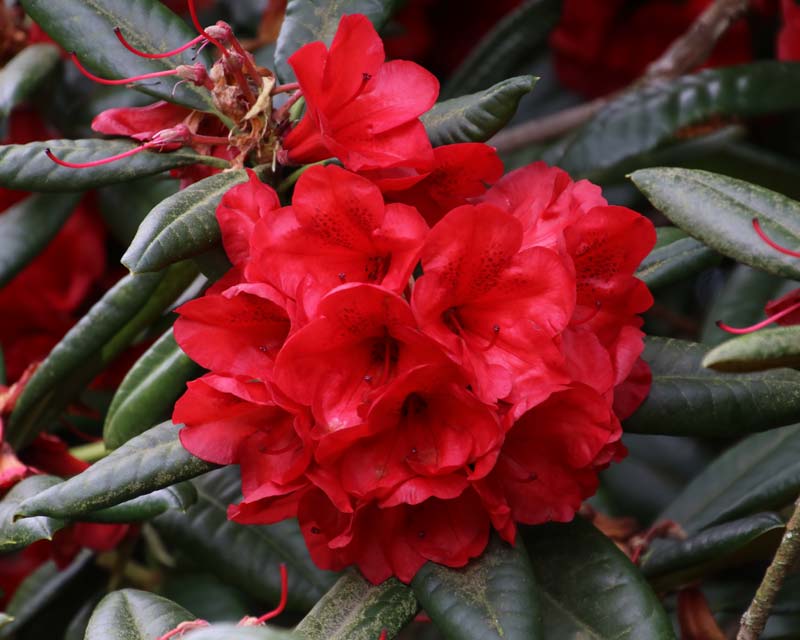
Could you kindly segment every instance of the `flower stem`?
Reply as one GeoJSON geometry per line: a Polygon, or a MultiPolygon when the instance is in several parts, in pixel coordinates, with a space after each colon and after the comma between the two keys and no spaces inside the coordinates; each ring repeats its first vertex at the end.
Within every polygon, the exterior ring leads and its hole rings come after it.
{"type": "Polygon", "coordinates": [[[758,640],[764,629],[775,600],[788,572],[800,555],[800,497],[795,503],[795,507],[780,544],[770,565],[749,607],[742,617],[740,629],[736,640],[758,640]]]}

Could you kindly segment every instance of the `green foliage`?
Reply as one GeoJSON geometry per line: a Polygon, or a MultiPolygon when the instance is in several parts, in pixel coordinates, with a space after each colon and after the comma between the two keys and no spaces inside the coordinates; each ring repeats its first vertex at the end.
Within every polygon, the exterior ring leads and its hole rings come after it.
{"type": "Polygon", "coordinates": [[[703,360],[703,366],[720,371],[757,371],[781,367],[800,368],[800,326],[793,326],[766,330],[732,339],[718,346],[707,354],[703,360]]]}
{"type": "Polygon", "coordinates": [[[53,72],[60,61],[58,48],[50,44],[35,44],[24,49],[5,65],[0,72],[0,119],[4,119],[9,116],[13,108],[30,98],[35,91],[40,88],[53,72]]]}
{"type": "Polygon", "coordinates": [[[134,589],[123,589],[109,594],[97,605],[89,621],[84,640],[152,640],[172,630],[182,622],[195,619],[190,613],[171,601],[154,594],[134,589]]]}
{"type": "Polygon", "coordinates": [[[668,229],[671,233],[674,229],[668,227],[659,229],[659,242],[650,254],[642,261],[635,275],[646,283],[651,290],[669,285],[693,275],[702,270],[718,263],[721,257],[700,242],[691,238],[683,237],[677,237],[672,233],[662,241],[663,229],[668,229]]]}

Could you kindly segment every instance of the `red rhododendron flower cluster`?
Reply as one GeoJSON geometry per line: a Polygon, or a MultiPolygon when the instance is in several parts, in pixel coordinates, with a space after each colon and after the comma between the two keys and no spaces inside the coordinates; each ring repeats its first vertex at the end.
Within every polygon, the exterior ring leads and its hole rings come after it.
{"type": "Polygon", "coordinates": [[[649,387],[649,371],[642,361],[641,313],[653,302],[647,287],[632,274],[656,241],[652,223],[632,210],[608,205],[598,187],[538,162],[500,178],[503,169],[493,149],[478,143],[431,148],[418,118],[436,99],[436,81],[414,63],[385,61],[379,37],[364,16],[345,16],[329,50],[319,42],[302,47],[291,59],[308,104],[304,117],[285,139],[289,157],[306,163],[336,155],[346,167],[315,165],[302,172],[288,206],[251,172],[249,181],[230,189],[216,210],[225,248],[234,268],[202,297],[180,306],[174,336],[188,355],[211,372],[192,383],[173,413],[186,449],[213,463],[241,465],[243,501],[230,507],[229,516],[240,523],[268,523],[297,516],[314,561],[331,570],[354,564],[374,583],[393,575],[408,582],[426,560],[459,567],[484,550],[492,527],[513,542],[516,524],[571,520],[583,500],[597,489],[597,471],[623,455],[620,421],[638,407],[649,387]]]}

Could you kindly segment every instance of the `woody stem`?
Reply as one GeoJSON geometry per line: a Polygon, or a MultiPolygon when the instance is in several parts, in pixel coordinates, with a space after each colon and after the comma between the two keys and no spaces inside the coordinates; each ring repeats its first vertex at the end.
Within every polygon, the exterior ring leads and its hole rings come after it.
{"type": "Polygon", "coordinates": [[[737,640],[758,640],[764,630],[771,610],[787,574],[800,555],[800,497],[795,503],[795,507],[780,544],[770,565],[749,607],[742,617],[740,629],[737,636],[737,640]]]}
{"type": "Polygon", "coordinates": [[[590,120],[610,102],[622,94],[652,81],[675,78],[694,69],[705,61],[717,42],[733,23],[744,14],[749,5],[749,0],[715,0],[697,19],[657,60],[650,64],[642,77],[624,90],[510,128],[497,135],[489,141],[501,153],[508,153],[536,143],[542,143],[565,134],[590,120]]]}

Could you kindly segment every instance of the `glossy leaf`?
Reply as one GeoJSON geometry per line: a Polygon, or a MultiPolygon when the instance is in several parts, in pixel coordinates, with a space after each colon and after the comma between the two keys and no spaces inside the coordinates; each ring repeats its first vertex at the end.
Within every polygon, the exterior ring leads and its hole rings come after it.
{"type": "Polygon", "coordinates": [[[800,372],[788,369],[757,373],[734,374],[717,372],[703,367],[702,362],[709,349],[699,344],[674,339],[648,338],[643,358],[651,365],[653,380],[651,390],[646,400],[633,416],[626,421],[624,429],[637,433],[715,437],[733,437],[789,424],[800,420],[800,372]]]}
{"type": "Polygon", "coordinates": [[[0,503],[0,553],[5,553],[23,548],[39,540],[50,540],[56,532],[65,525],[64,521],[45,517],[40,517],[21,520],[14,522],[14,515],[21,502],[30,497],[35,495],[52,486],[61,482],[60,478],[44,475],[37,475],[25,479],[16,484],[5,496],[0,503]]]}
{"type": "Polygon", "coordinates": [[[135,589],[124,589],[107,594],[96,607],[89,621],[84,640],[155,640],[175,628],[182,622],[194,619],[193,615],[175,603],[155,594],[135,589]]]}
{"type": "Polygon", "coordinates": [[[576,518],[573,522],[565,524],[547,524],[527,528],[524,537],[539,588],[539,598],[543,612],[544,639],[589,638],[593,640],[671,640],[675,638],[670,622],[657,597],[638,570],[616,546],[593,526],[580,518],[576,518]]]}
{"type": "Polygon", "coordinates": [[[291,519],[271,526],[241,525],[227,519],[227,506],[241,499],[237,467],[229,467],[198,479],[193,483],[198,493],[198,502],[184,514],[171,511],[157,518],[154,523],[161,533],[181,549],[197,566],[213,572],[227,582],[262,600],[267,599],[277,604],[280,594],[279,563],[287,563],[289,577],[289,606],[296,610],[304,611],[310,608],[335,580],[336,575],[316,568],[309,556],[297,523],[291,519]]]}
{"type": "Polygon", "coordinates": [[[679,130],[690,125],[702,123],[716,115],[750,117],[794,109],[800,106],[800,92],[785,89],[797,86],[800,81],[800,68],[792,63],[767,61],[745,65],[706,70],[670,81],[652,84],[624,94],[611,102],[596,116],[576,132],[563,147],[546,155],[546,160],[563,168],[574,176],[588,176],[608,169],[632,157],[650,150],[672,139],[679,130]]]}
{"type": "Polygon", "coordinates": [[[463,569],[453,569],[432,563],[425,564],[411,583],[417,598],[436,626],[448,640],[488,640],[493,638],[512,640],[534,640],[542,638],[537,586],[529,560],[521,544],[515,548],[495,538],[481,557],[472,561],[463,569]]]}
{"type": "MultiPolygon", "coordinates": [[[[145,59],[131,53],[120,44],[113,31],[118,26],[127,40],[140,50],[152,53],[164,52],[179,47],[197,35],[186,23],[156,0],[60,0],[53,2],[46,0],[22,0],[21,3],[27,14],[67,51],[75,51],[83,64],[91,71],[104,78],[124,78],[152,72],[174,69],[179,64],[193,64],[195,52],[191,50],[167,59],[145,59]]],[[[210,95],[206,90],[173,76],[169,76],[134,84],[136,89],[168,101],[177,102],[193,109],[208,111],[212,109],[210,95]]],[[[200,61],[208,63],[211,57],[205,52],[200,55],[200,61]]]]}
{"type": "Polygon", "coordinates": [[[791,248],[800,247],[800,204],[780,194],[746,182],[704,171],[675,168],[655,168],[636,171],[631,176],[632,181],[665,216],[688,233],[716,251],[745,264],[785,277],[800,278],[800,261],[773,249],[759,238],[752,225],[752,219],[758,218],[764,231],[778,244],[791,248]]]}
{"type": "Polygon", "coordinates": [[[792,425],[745,438],[721,455],[685,487],[683,491],[669,507],[661,514],[660,519],[675,520],[690,534],[712,525],[725,522],[760,512],[779,509],[792,502],[800,492],[800,425],[792,425]]]}
{"type": "Polygon", "coordinates": [[[684,279],[718,263],[722,258],[703,244],[692,238],[676,238],[656,247],[641,263],[635,275],[646,283],[650,289],[656,289],[684,279]]]}
{"type": "Polygon", "coordinates": [[[238,589],[224,582],[210,573],[184,570],[169,572],[161,586],[160,594],[177,603],[198,617],[211,622],[237,622],[249,614],[251,606],[243,593],[238,589]]]}
{"type": "Polygon", "coordinates": [[[100,212],[107,227],[119,244],[126,247],[130,244],[147,213],[162,201],[175,194],[179,188],[179,181],[166,178],[158,175],[105,187],[98,190],[98,203],[100,212]]]}
{"type": "Polygon", "coordinates": [[[297,635],[281,629],[266,626],[254,627],[240,627],[228,624],[222,624],[212,626],[194,631],[188,640],[303,640],[305,639],[297,635]]]}
{"type": "Polygon", "coordinates": [[[716,347],[703,358],[703,366],[719,371],[731,372],[752,371],[759,371],[782,367],[800,367],[800,324],[772,329],[766,329],[734,338],[716,347]]]}
{"type": "Polygon", "coordinates": [[[157,426],[131,440],[80,474],[29,499],[20,505],[16,515],[24,517],[39,515],[64,518],[76,518],[97,510],[110,507],[204,473],[215,467],[193,456],[183,448],[178,438],[179,427],[168,422],[157,426]]]}
{"type": "Polygon", "coordinates": [[[282,82],[295,82],[295,76],[287,61],[292,54],[304,45],[312,42],[321,41],[330,46],[343,15],[360,13],[368,17],[378,31],[392,14],[396,0],[326,0],[322,3],[317,0],[288,0],[285,16],[277,42],[275,53],[275,71],[282,82]]]}
{"type": "Polygon", "coordinates": [[[60,60],[59,49],[51,44],[40,43],[27,46],[9,61],[0,71],[0,118],[7,118],[15,106],[25,101],[39,88],[55,69],[60,60]]]}
{"type": "Polygon", "coordinates": [[[691,583],[699,578],[728,567],[735,566],[757,559],[770,557],[779,543],[785,528],[784,521],[775,513],[763,513],[711,527],[693,535],[685,540],[661,539],[653,542],[642,559],[641,568],[644,575],[660,590],[668,590],[691,583]]]}
{"type": "Polygon", "coordinates": [[[517,8],[506,15],[489,31],[456,70],[443,87],[441,97],[445,99],[484,89],[493,84],[511,76],[520,66],[530,61],[538,50],[546,47],[548,34],[557,23],[561,15],[561,0],[526,0],[517,8]]]}
{"type": "Polygon", "coordinates": [[[80,139],[76,140],[53,140],[0,146],[0,187],[20,190],[44,192],[59,192],[80,191],[152,175],[171,169],[201,163],[224,168],[228,162],[197,154],[185,148],[174,151],[161,153],[146,151],[112,162],[95,167],[78,169],[60,166],[44,154],[48,148],[60,159],[75,163],[82,163],[104,159],[136,148],[138,144],[125,140],[80,139]]]}
{"type": "Polygon", "coordinates": [[[120,385],[111,403],[106,418],[103,433],[104,440],[108,448],[114,449],[170,415],[172,406],[186,388],[186,382],[199,376],[203,370],[188,358],[178,347],[171,328],[160,337],[139,359],[131,368],[120,385]]]}
{"type": "Polygon", "coordinates": [[[161,202],[150,212],[140,226],[131,244],[122,259],[123,264],[135,272],[156,271],[185,258],[195,256],[209,250],[220,243],[221,233],[216,217],[216,208],[225,192],[235,185],[247,180],[247,172],[240,170],[214,175],[192,185],[161,202]]]}
{"type": "Polygon", "coordinates": [[[28,197],[4,211],[0,217],[0,288],[4,286],[35,257],[40,253],[58,232],[73,210],[78,201],[78,196],[61,194],[45,195],[36,194],[28,197]]]}
{"type": "MultiPolygon", "coordinates": [[[[82,519],[89,522],[112,523],[128,523],[146,521],[156,517],[173,509],[183,513],[197,501],[197,493],[193,485],[189,482],[181,482],[108,508],[86,514],[82,519]]],[[[25,518],[18,522],[26,522],[25,518]]]]}
{"type": "Polygon", "coordinates": [[[373,585],[352,569],[344,574],[333,587],[314,607],[296,628],[297,634],[305,640],[375,640],[385,628],[389,637],[393,637],[416,613],[418,606],[412,590],[394,578],[390,578],[379,585],[373,585]]]}
{"type": "Polygon", "coordinates": [[[518,76],[503,81],[483,91],[440,102],[421,117],[433,146],[465,142],[479,142],[488,140],[512,119],[521,99],[533,89],[537,79],[532,76],[518,76]]]}

